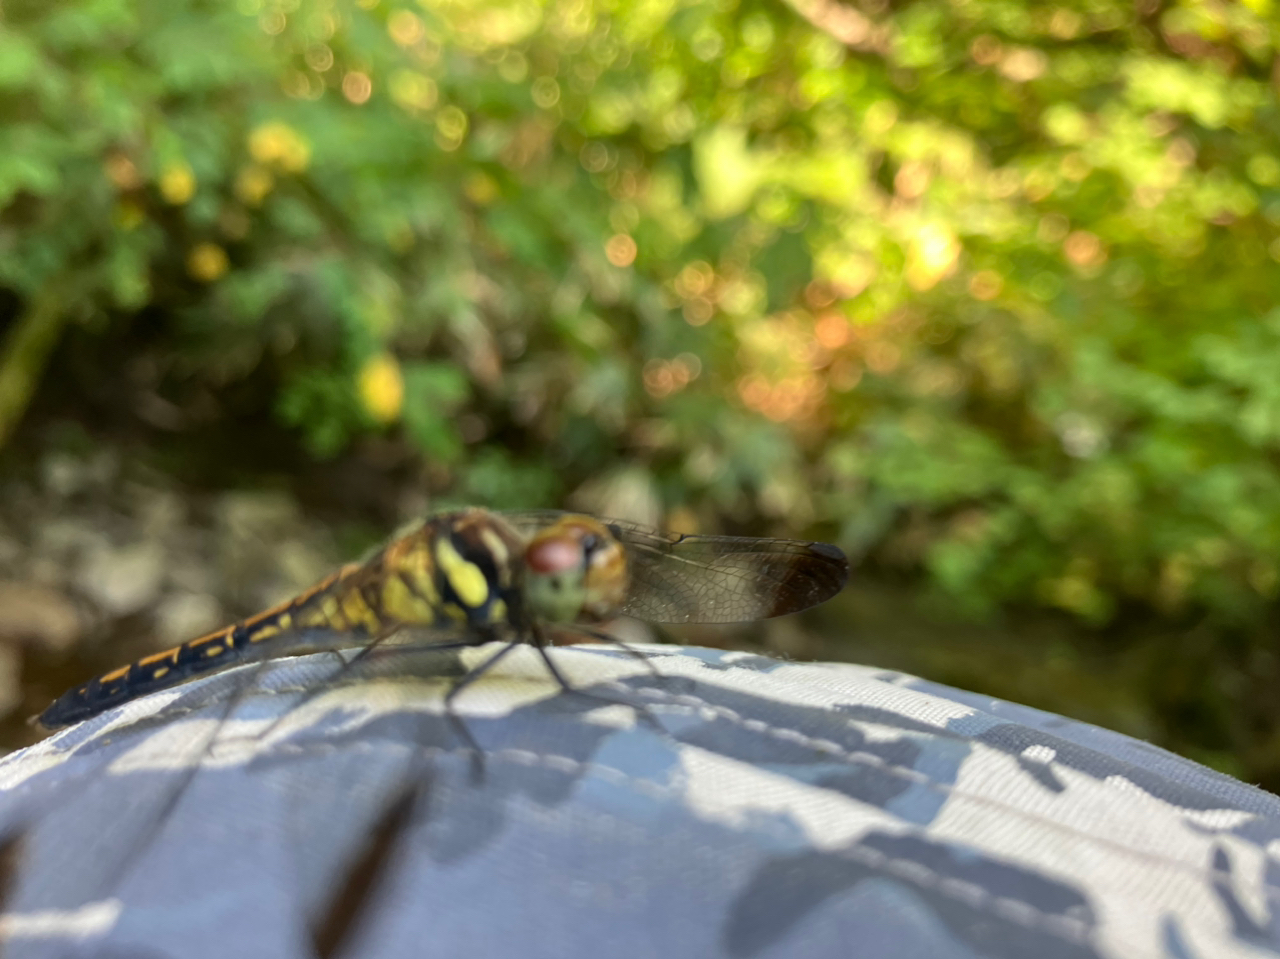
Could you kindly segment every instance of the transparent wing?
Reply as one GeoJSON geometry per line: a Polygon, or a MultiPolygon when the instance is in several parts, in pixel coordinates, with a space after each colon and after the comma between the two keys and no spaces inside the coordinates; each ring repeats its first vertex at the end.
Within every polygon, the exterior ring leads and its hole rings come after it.
{"type": "MultiPolygon", "coordinates": [[[[627,548],[632,586],[623,613],[656,623],[733,623],[778,616],[813,607],[840,592],[848,578],[848,560],[837,547],[823,543],[776,539],[670,534],[625,521],[602,520],[627,548]]],[[[502,513],[519,532],[527,536],[547,526],[566,513],[560,511],[540,510],[502,513]]]]}

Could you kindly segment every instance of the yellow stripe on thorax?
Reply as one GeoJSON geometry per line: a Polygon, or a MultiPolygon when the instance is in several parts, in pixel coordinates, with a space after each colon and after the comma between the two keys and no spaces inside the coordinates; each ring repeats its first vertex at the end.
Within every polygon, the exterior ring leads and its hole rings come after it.
{"type": "Polygon", "coordinates": [[[489,595],[489,584],[482,570],[475,564],[470,562],[462,557],[447,537],[441,536],[435,542],[435,554],[442,572],[463,604],[473,609],[483,606],[489,595]]]}

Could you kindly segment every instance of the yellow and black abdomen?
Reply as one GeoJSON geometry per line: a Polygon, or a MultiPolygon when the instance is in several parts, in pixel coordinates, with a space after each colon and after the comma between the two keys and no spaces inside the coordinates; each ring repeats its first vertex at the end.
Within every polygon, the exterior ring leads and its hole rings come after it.
{"type": "Polygon", "coordinates": [[[175,686],[201,674],[228,668],[242,662],[285,653],[298,644],[299,628],[326,627],[336,641],[316,645],[340,646],[356,644],[366,636],[362,625],[348,626],[341,614],[331,618],[315,614],[322,608],[329,609],[335,593],[343,593],[346,581],[359,567],[349,566],[289,601],[243,621],[126,665],[66,691],[36,718],[40,726],[54,730],[91,717],[140,696],[175,686]]]}
{"type": "Polygon", "coordinates": [[[230,627],[166,651],[152,655],[98,677],[83,685],[67,690],[38,717],[38,724],[47,729],[56,729],[92,717],[112,707],[142,695],[179,684],[203,672],[226,667],[239,660],[234,647],[235,627],[230,627]]]}

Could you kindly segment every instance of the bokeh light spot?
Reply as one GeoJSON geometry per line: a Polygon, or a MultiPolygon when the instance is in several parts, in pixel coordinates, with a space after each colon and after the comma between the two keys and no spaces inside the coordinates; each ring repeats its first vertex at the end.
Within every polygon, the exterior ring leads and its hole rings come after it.
{"type": "Polygon", "coordinates": [[[954,270],[961,251],[960,241],[946,227],[939,224],[926,224],[917,231],[909,246],[905,274],[908,284],[918,291],[930,289],[954,270]]]}
{"type": "Polygon", "coordinates": [[[845,345],[850,341],[852,333],[848,320],[839,313],[830,312],[820,316],[815,325],[815,335],[819,344],[827,350],[835,350],[845,345]]]}
{"type": "Polygon", "coordinates": [[[393,100],[404,109],[425,111],[435,107],[438,97],[438,87],[433,79],[413,70],[404,69],[396,72],[391,77],[388,89],[393,100]]]}
{"type": "Polygon", "coordinates": [[[459,108],[455,106],[447,106],[439,111],[436,117],[436,142],[442,149],[449,151],[457,149],[462,143],[468,128],[468,120],[466,114],[459,108]]]}
{"type": "Polygon", "coordinates": [[[1000,274],[993,270],[981,270],[973,275],[969,280],[968,287],[970,294],[976,299],[983,301],[989,301],[995,299],[1000,293],[1003,288],[1004,282],[1000,274]]]}
{"type": "Polygon", "coordinates": [[[195,246],[189,253],[186,264],[189,275],[202,282],[213,282],[225,274],[229,266],[227,254],[221,246],[207,241],[195,246]]]}
{"type": "Polygon", "coordinates": [[[111,153],[104,162],[104,169],[108,177],[116,187],[122,190],[130,190],[135,189],[142,185],[142,177],[133,161],[125,155],[118,153],[111,153]]]}
{"type": "Polygon", "coordinates": [[[605,247],[606,257],[612,265],[619,267],[630,266],[635,260],[637,253],[637,245],[634,239],[628,235],[619,233],[613,236],[608,240],[605,247]]]}
{"type": "Polygon", "coordinates": [[[342,91],[345,98],[354,105],[361,105],[368,101],[372,93],[372,81],[367,74],[357,71],[352,71],[345,75],[342,82],[342,91]]]}
{"type": "Polygon", "coordinates": [[[1082,230],[1075,230],[1068,235],[1063,244],[1064,254],[1071,263],[1078,267],[1095,267],[1105,262],[1107,255],[1098,236],[1090,232],[1082,230]]]}
{"type": "Polygon", "coordinates": [[[307,49],[305,59],[309,67],[319,73],[323,73],[331,68],[334,62],[333,50],[325,44],[316,44],[307,49]]]}
{"type": "Polygon", "coordinates": [[[388,33],[394,42],[403,47],[408,47],[422,39],[425,33],[422,21],[416,14],[406,10],[399,10],[389,16],[387,23],[388,33]]]}
{"type": "Polygon", "coordinates": [[[536,105],[544,109],[549,109],[557,104],[560,98],[560,87],[555,78],[545,76],[536,78],[531,86],[531,96],[536,105]]]}
{"type": "Polygon", "coordinates": [[[196,187],[196,180],[193,172],[189,166],[184,163],[172,163],[165,167],[159,178],[158,187],[162,197],[169,203],[175,205],[182,205],[190,201],[194,195],[196,187]]]}

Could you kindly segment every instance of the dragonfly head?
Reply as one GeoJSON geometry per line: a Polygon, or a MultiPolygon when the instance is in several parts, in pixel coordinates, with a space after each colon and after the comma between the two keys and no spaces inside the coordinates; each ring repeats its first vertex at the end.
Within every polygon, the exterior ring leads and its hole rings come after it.
{"type": "Polygon", "coordinates": [[[525,554],[525,595],[529,609],[536,617],[552,623],[597,622],[616,616],[626,599],[628,586],[628,568],[624,548],[603,524],[587,516],[568,515],[530,538],[525,554]]]}

